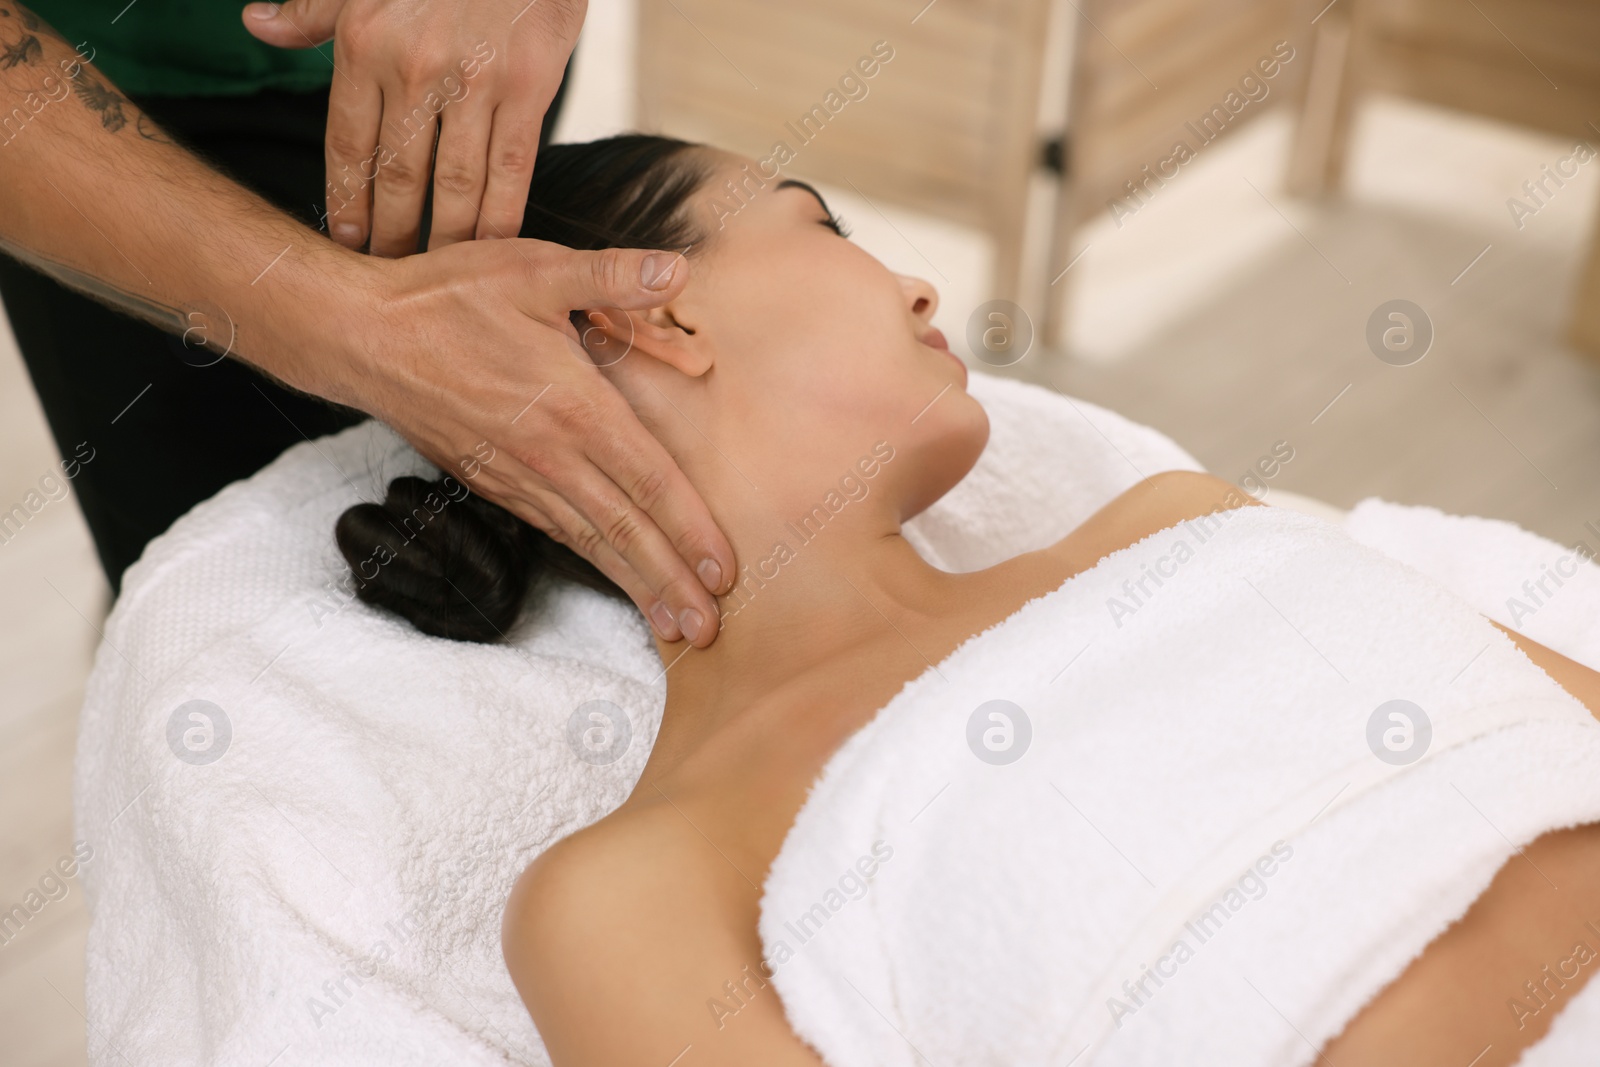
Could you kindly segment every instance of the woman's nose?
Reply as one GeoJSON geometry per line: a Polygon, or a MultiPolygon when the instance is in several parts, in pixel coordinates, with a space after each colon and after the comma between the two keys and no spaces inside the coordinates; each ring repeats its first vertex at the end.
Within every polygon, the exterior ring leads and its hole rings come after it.
{"type": "Polygon", "coordinates": [[[903,275],[896,275],[906,297],[906,303],[912,314],[924,323],[930,322],[938,307],[939,299],[936,289],[930,284],[922,279],[903,275]]]}

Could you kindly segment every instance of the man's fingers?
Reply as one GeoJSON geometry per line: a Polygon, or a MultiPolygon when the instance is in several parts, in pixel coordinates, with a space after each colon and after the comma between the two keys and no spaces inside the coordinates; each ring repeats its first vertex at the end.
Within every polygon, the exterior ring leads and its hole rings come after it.
{"type": "Polygon", "coordinates": [[[486,158],[487,173],[481,212],[475,232],[477,238],[507,238],[517,236],[521,228],[537,153],[545,107],[529,108],[526,101],[501,103],[494,111],[486,158]]]}
{"type": "Polygon", "coordinates": [[[709,645],[716,635],[717,611],[713,597],[648,514],[600,470],[569,455],[562,471],[540,470],[546,479],[557,473],[553,486],[584,520],[583,528],[571,531],[571,547],[592,561],[608,549],[616,554],[670,610],[686,638],[701,648],[709,645]]]}
{"type": "Polygon", "coordinates": [[[486,162],[490,136],[492,113],[474,100],[445,109],[440,117],[441,127],[434,165],[432,223],[428,245],[430,249],[472,239],[480,224],[480,205],[484,198],[486,162]]]}
{"type": "Polygon", "coordinates": [[[334,37],[336,19],[346,0],[288,0],[283,4],[262,2],[246,4],[241,13],[244,24],[251,34],[266,43],[282,48],[305,49],[324,43],[334,37]]]}
{"type": "Polygon", "coordinates": [[[587,540],[599,545],[590,561],[625,593],[646,616],[655,632],[664,640],[674,642],[682,639],[682,632],[670,609],[623,559],[601,539],[596,540],[591,526],[564,500],[552,492],[541,490],[532,493],[548,518],[535,524],[560,543],[569,547],[587,540]]]}
{"type": "Polygon", "coordinates": [[[380,156],[381,162],[374,185],[371,234],[369,250],[372,255],[393,258],[408,255],[416,251],[434,146],[437,114],[424,103],[424,93],[409,94],[397,85],[385,88],[379,138],[383,146],[380,156]]]}
{"type": "Polygon", "coordinates": [[[672,545],[675,555],[692,567],[700,585],[713,594],[721,594],[734,582],[736,563],[733,551],[695,488],[659,442],[635,422],[608,421],[608,431],[587,438],[587,457],[615,483],[626,491],[634,505],[644,512],[672,545]]]}
{"type": "Polygon", "coordinates": [[[327,170],[326,221],[330,237],[345,247],[358,249],[365,243],[369,230],[372,187],[383,160],[378,145],[378,130],[382,115],[382,95],[376,84],[368,83],[357,89],[345,79],[335,77],[331,86],[325,145],[325,157],[327,170]]]}

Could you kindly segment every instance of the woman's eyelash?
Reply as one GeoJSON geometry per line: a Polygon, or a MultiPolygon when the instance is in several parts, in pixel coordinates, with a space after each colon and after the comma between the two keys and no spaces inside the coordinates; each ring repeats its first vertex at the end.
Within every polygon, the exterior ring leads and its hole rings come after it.
{"type": "Polygon", "coordinates": [[[830,212],[823,223],[827,227],[840,237],[847,238],[850,236],[850,230],[848,225],[842,218],[835,214],[830,212]]]}

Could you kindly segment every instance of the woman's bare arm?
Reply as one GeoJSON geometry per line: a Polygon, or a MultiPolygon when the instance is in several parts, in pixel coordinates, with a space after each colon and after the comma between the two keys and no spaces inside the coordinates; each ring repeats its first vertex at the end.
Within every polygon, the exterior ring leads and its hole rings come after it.
{"type": "Polygon", "coordinates": [[[1538,666],[1564,689],[1583,704],[1596,718],[1600,720],[1600,673],[1566,657],[1527,637],[1494,622],[1501,630],[1538,666]]]}
{"type": "MultiPolygon", "coordinates": [[[[1343,1067],[1460,1067],[1470,1061],[1477,1067],[1506,1067],[1546,1034],[1553,1019],[1592,977],[1600,927],[1600,825],[1592,824],[1549,833],[1516,852],[1463,917],[1442,934],[1325,1049],[1318,1063],[1331,1062],[1343,1067]]],[[[1600,674],[1510,629],[1500,627],[1529,658],[1600,720],[1600,674]]]]}

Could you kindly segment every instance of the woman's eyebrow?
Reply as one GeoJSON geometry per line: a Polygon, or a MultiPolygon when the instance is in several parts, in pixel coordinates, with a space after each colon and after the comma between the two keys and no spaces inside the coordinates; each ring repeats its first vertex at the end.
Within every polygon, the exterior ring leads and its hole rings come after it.
{"type": "Polygon", "coordinates": [[[797,188],[805,191],[815,198],[825,213],[831,218],[832,213],[822,195],[811,185],[802,181],[790,179],[786,179],[776,186],[777,191],[789,188],[797,188]]]}

